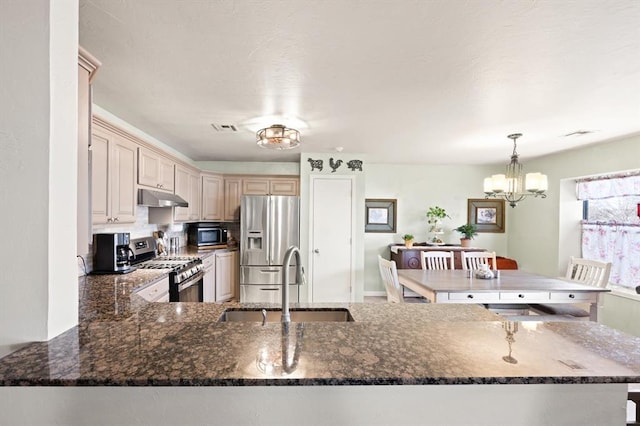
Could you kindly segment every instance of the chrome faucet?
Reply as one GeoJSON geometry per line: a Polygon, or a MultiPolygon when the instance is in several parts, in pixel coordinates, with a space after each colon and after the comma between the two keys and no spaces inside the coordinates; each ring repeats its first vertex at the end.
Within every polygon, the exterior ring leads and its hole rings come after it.
{"type": "Polygon", "coordinates": [[[300,252],[299,248],[295,246],[290,246],[285,253],[283,260],[282,303],[282,310],[281,323],[290,323],[289,296],[289,268],[292,257],[295,253],[297,269],[296,273],[297,275],[297,280],[301,280],[295,284],[301,285],[305,283],[304,270],[302,266],[300,252]]]}

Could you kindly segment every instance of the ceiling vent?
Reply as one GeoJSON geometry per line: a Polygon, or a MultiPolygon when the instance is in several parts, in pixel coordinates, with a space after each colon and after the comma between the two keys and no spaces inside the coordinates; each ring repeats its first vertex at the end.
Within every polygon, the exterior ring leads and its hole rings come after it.
{"type": "Polygon", "coordinates": [[[213,123],[211,124],[214,129],[219,132],[237,132],[238,130],[237,126],[233,124],[217,124],[213,123]]]}

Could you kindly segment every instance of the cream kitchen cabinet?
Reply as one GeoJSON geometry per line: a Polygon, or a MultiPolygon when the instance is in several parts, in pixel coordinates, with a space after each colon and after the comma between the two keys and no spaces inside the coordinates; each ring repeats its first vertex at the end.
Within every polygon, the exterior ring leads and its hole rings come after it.
{"type": "Polygon", "coordinates": [[[169,277],[167,276],[160,280],[139,290],[135,291],[135,293],[146,300],[150,302],[169,302],[169,277]]]}
{"type": "Polygon", "coordinates": [[[203,257],[202,261],[204,269],[203,284],[203,302],[216,302],[216,284],[215,253],[214,255],[203,257]]]}
{"type": "Polygon", "coordinates": [[[92,144],[91,148],[92,156],[92,220],[93,224],[118,223],[135,223],[136,215],[137,196],[135,187],[136,179],[136,156],[137,148],[136,144],[105,128],[100,126],[94,121],[92,129],[92,144]]]}
{"type": "Polygon", "coordinates": [[[158,153],[141,146],[138,150],[138,184],[160,190],[174,192],[174,174],[175,162],[168,158],[158,153]]]}
{"type": "Polygon", "coordinates": [[[298,195],[299,178],[277,178],[247,177],[243,179],[242,194],[245,195],[298,195]]]}
{"type": "Polygon", "coordinates": [[[233,298],[238,274],[237,267],[237,252],[233,251],[221,251],[215,253],[215,267],[216,285],[215,298],[216,302],[223,302],[233,298]]]}
{"type": "Polygon", "coordinates": [[[188,207],[174,207],[174,220],[179,221],[197,221],[200,217],[200,201],[201,197],[200,184],[200,171],[185,167],[181,165],[177,164],[175,168],[175,194],[180,196],[188,202],[188,207]]]}
{"type": "Polygon", "coordinates": [[[242,178],[230,178],[224,177],[224,210],[223,221],[239,221],[240,217],[240,207],[242,192],[242,178]]]}
{"type": "Polygon", "coordinates": [[[223,221],[239,221],[240,216],[241,195],[289,195],[294,196],[299,194],[299,179],[294,177],[243,176],[224,176],[224,210],[223,221]]]}
{"type": "Polygon", "coordinates": [[[77,254],[84,256],[88,255],[92,237],[92,225],[90,199],[89,153],[91,137],[91,113],[92,97],[91,84],[101,64],[99,61],[81,47],[79,47],[78,60],[78,166],[77,189],[77,254]]]}
{"type": "Polygon", "coordinates": [[[202,198],[201,211],[202,209],[201,219],[203,220],[222,221],[224,217],[224,180],[221,175],[203,174],[202,179],[202,198]]]}

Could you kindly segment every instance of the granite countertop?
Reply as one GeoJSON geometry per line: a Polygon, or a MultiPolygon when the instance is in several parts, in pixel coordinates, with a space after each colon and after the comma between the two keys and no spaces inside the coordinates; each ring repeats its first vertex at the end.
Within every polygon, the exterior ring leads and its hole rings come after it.
{"type": "Polygon", "coordinates": [[[149,303],[134,293],[134,289],[163,278],[164,272],[139,270],[129,274],[80,277],[80,320],[78,326],[47,342],[32,343],[0,360],[0,386],[57,385],[114,385],[118,386],[229,385],[471,384],[562,383],[640,383],[640,339],[591,322],[519,323],[510,323],[478,305],[411,303],[294,304],[294,308],[348,309],[356,322],[326,322],[292,323],[287,330],[280,323],[216,322],[226,309],[278,308],[278,305],[226,303],[149,303]],[[504,361],[509,352],[509,340],[514,363],[504,361]],[[290,364],[282,366],[283,347],[290,364]]]}

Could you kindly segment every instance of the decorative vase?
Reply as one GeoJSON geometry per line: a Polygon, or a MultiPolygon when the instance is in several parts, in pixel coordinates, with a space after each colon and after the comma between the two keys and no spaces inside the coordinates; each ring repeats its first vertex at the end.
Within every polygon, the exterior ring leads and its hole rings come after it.
{"type": "Polygon", "coordinates": [[[461,245],[461,247],[470,247],[471,243],[471,239],[466,238],[462,238],[460,239],[461,245]]]}

